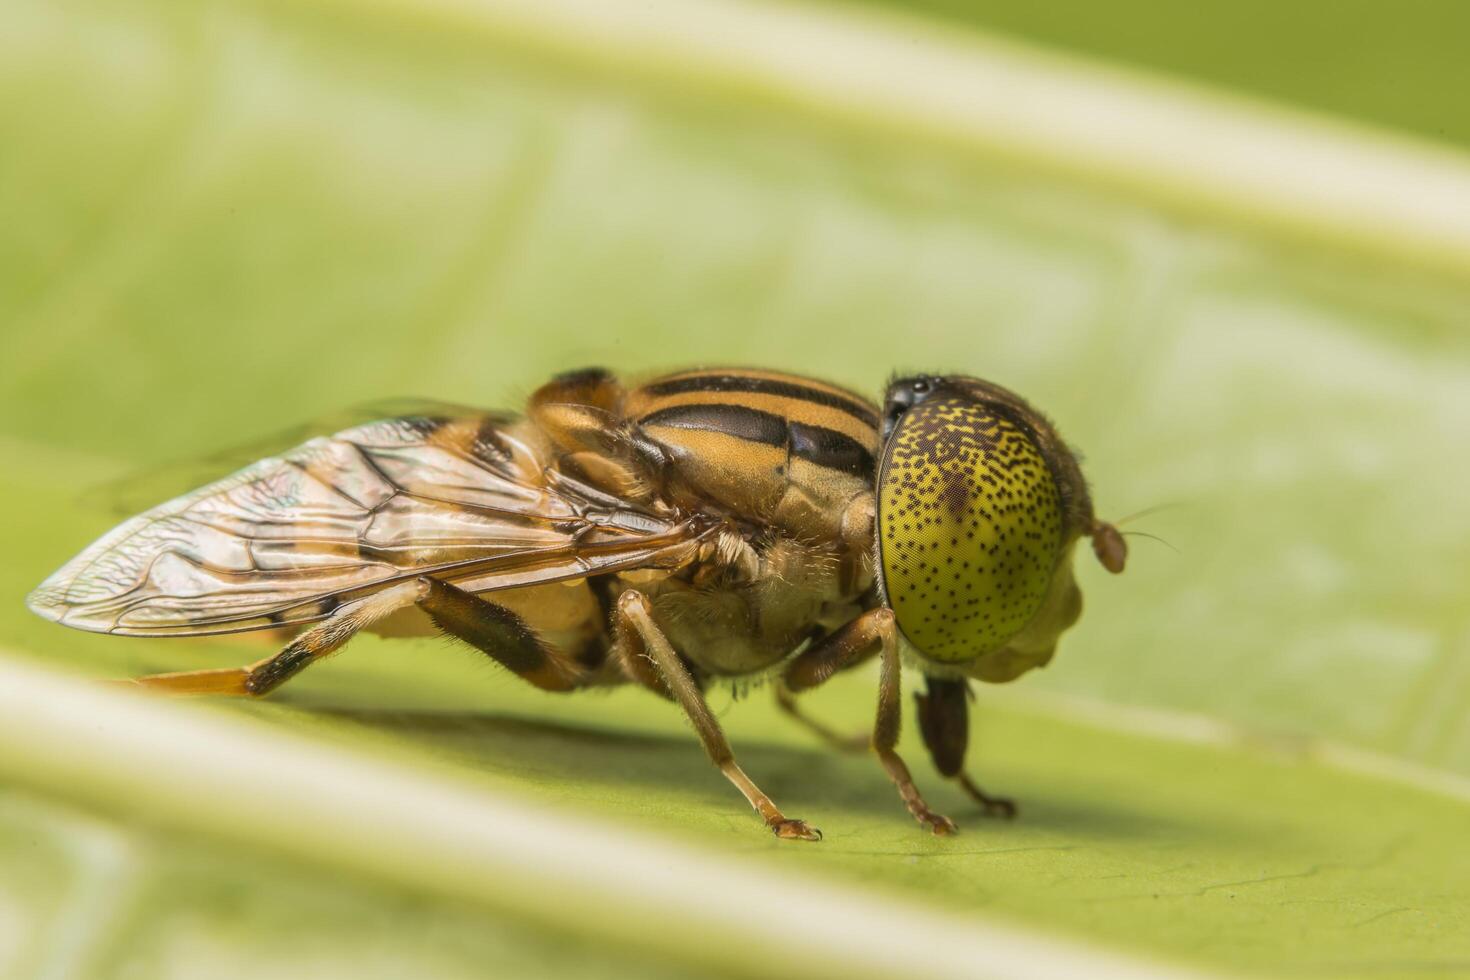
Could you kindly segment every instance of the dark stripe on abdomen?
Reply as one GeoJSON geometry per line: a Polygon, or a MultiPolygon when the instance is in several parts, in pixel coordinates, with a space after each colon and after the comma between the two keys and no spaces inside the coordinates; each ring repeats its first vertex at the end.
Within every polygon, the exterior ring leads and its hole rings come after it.
{"type": "Polygon", "coordinates": [[[644,390],[650,396],[661,397],[694,392],[712,392],[757,393],[802,400],[843,412],[876,429],[879,421],[876,413],[869,407],[856,400],[827,391],[794,382],[749,375],[731,374],[702,374],[649,384],[644,390]]]}
{"type": "Polygon", "coordinates": [[[711,404],[675,406],[656,411],[637,420],[643,425],[716,432],[763,445],[785,447],[791,456],[827,468],[850,474],[870,477],[874,471],[874,457],[866,447],[845,434],[823,427],[790,421],[778,415],[738,405],[711,404]]]}

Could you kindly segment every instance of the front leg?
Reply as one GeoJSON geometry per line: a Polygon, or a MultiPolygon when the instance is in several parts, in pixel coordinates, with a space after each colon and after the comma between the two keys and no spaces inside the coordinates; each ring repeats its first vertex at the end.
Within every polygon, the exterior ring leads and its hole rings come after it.
{"type": "Polygon", "coordinates": [[[1017,811],[1016,804],[1010,799],[988,795],[962,770],[968,741],[968,701],[970,694],[967,681],[936,678],[926,677],[928,694],[914,693],[920,728],[926,745],[937,770],[945,777],[955,779],[971,798],[981,805],[986,816],[1014,817],[1017,811]]]}
{"type": "Polygon", "coordinates": [[[877,718],[870,743],[908,808],[917,820],[938,835],[954,834],[956,827],[951,820],[930,810],[915,786],[908,768],[895,751],[901,722],[900,664],[896,621],[890,609],[880,607],[863,613],[829,636],[821,639],[797,656],[786,669],[777,688],[777,704],[826,740],[841,748],[849,747],[849,741],[826,727],[804,716],[797,709],[792,695],[822,684],[837,672],[865,662],[876,652],[881,652],[882,662],[877,718]]]}
{"type": "Polygon", "coordinates": [[[873,611],[870,615],[878,616],[882,638],[879,698],[872,746],[911,814],[936,835],[943,836],[955,833],[958,829],[952,820],[931,810],[921,796],[906,765],[895,751],[901,725],[901,669],[896,622],[892,611],[885,608],[873,611]]]}
{"type": "Polygon", "coordinates": [[[634,679],[675,700],[685,711],[711,760],[743,795],[777,836],[786,839],[821,840],[821,833],[800,820],[786,818],[767,795],[747,776],[735,761],[733,753],[698,684],[654,620],[649,600],[641,593],[631,590],[621,594],[616,609],[617,655],[634,679]]]}

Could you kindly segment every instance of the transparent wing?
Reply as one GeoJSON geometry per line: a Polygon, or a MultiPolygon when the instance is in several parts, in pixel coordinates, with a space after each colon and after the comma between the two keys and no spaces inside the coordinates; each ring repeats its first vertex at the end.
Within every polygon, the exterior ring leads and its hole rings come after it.
{"type": "Polygon", "coordinates": [[[384,419],[422,417],[467,417],[481,413],[477,408],[415,397],[374,401],[335,411],[291,427],[201,456],[148,466],[83,490],[80,503],[89,508],[126,518],[147,510],[160,501],[173,499],[215,482],[264,459],[284,454],[318,436],[328,436],[384,419]]]}
{"type": "Polygon", "coordinates": [[[198,635],[304,624],[323,618],[339,605],[405,578],[429,573],[479,593],[627,568],[677,564],[688,559],[708,528],[619,500],[551,470],[523,424],[508,416],[454,409],[452,414],[402,416],[360,425],[251,464],[233,475],[153,509],[118,526],[47,579],[27,598],[30,609],[47,618],[80,629],[129,635],[198,635]]]}

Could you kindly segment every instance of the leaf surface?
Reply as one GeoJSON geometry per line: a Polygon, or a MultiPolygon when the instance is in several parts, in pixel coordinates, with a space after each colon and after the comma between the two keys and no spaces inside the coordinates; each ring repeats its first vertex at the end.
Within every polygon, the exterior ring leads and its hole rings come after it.
{"type": "MultiPolygon", "coordinates": [[[[264,703],[200,705],[188,718],[250,719],[285,733],[560,811],[654,833],[754,867],[883,895],[900,908],[930,908],[1206,970],[1302,976],[1470,971],[1470,851],[1463,845],[1470,771],[1470,510],[1463,505],[1470,415],[1470,286],[1462,277],[1253,224],[1250,214],[1194,216],[931,138],[912,140],[749,86],[659,85],[684,69],[663,61],[640,75],[618,61],[537,47],[412,7],[235,2],[181,7],[109,0],[17,1],[0,43],[0,353],[1,646],[38,664],[95,677],[243,663],[264,653],[242,638],[176,642],[81,636],[27,616],[23,594],[116,521],[87,491],[156,462],[207,455],[352,404],[409,394],[491,407],[512,406],[549,373],[595,362],[630,371],[720,363],[775,364],[874,391],[894,368],[975,372],[1026,393],[1083,450],[1098,506],[1110,518],[1170,503],[1127,527],[1166,537],[1177,552],[1136,537],[1129,572],[1116,580],[1083,562],[1087,614],[1047,672],[981,698],[970,765],[984,784],[1021,800],[1017,823],[983,821],[929,771],[911,731],[903,744],[924,788],[966,831],[952,842],[922,836],[871,759],[835,757],[783,724],[761,690],[715,698],[743,765],[785,808],[827,832],[817,848],[770,841],[667,706],[634,691],[560,699],[525,690],[467,652],[434,642],[362,640],[264,703]]],[[[514,895],[487,905],[449,877],[423,882],[222,833],[229,816],[172,824],[158,806],[27,769],[34,745],[7,735],[0,763],[15,779],[0,801],[0,973],[47,976],[228,975],[478,976],[647,974],[653,953],[573,917],[513,913],[514,895]]],[[[812,696],[812,710],[855,729],[871,721],[874,677],[860,673],[812,696]]],[[[709,966],[693,948],[663,967],[671,976],[709,966]]],[[[66,749],[89,759],[85,718],[66,749]]]]}

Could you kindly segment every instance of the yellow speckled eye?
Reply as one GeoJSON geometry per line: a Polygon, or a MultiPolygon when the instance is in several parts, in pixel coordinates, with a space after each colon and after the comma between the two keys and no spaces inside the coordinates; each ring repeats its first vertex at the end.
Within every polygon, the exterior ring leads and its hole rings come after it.
{"type": "Polygon", "coordinates": [[[968,399],[937,396],[907,411],[890,438],[881,471],[878,504],[881,564],[885,593],[903,634],[924,657],[938,662],[963,662],[1001,648],[1034,617],[1046,596],[1063,536],[1058,486],[1042,454],[1023,428],[990,407],[968,399]]]}

